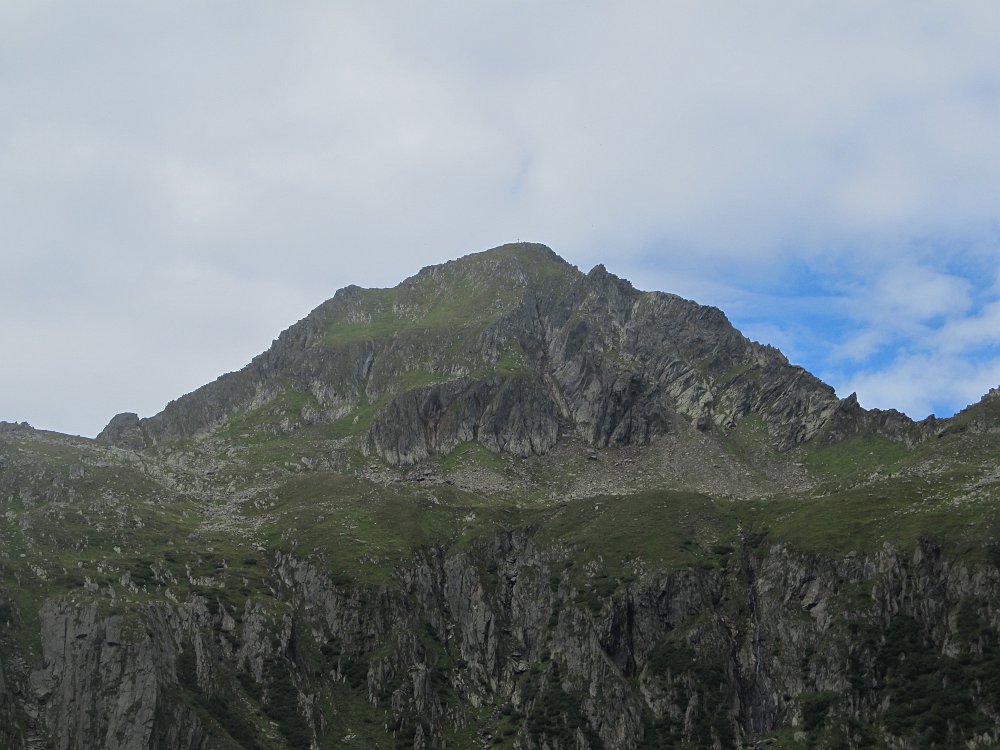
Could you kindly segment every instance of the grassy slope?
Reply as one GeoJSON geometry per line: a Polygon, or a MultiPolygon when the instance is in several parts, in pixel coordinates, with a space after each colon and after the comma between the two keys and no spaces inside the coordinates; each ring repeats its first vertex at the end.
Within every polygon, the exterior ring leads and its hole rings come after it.
{"type": "MultiPolygon", "coordinates": [[[[478,496],[446,484],[374,483],[351,473],[303,470],[301,457],[311,451],[320,456],[331,437],[318,432],[253,441],[242,458],[198,476],[162,481],[150,466],[112,463],[105,449],[88,444],[24,439],[8,446],[23,467],[15,485],[7,489],[0,520],[1,562],[8,577],[37,584],[18,587],[19,596],[40,597],[82,588],[85,581],[121,589],[125,571],[156,595],[161,586],[173,586],[178,594],[200,587],[188,579],[262,582],[262,565],[274,548],[322,558],[332,573],[367,582],[388,583],[391,572],[421,547],[450,547],[501,528],[537,527],[541,539],[577,550],[581,558],[600,559],[620,572],[624,562],[641,560],[651,566],[666,568],[711,562],[714,548],[739,544],[738,528],[804,549],[834,555],[875,550],[886,542],[908,549],[923,537],[934,537],[958,554],[989,555],[998,532],[995,439],[990,435],[951,435],[912,450],[865,439],[810,452],[805,459],[821,482],[816,494],[732,502],[696,494],[653,489],[628,496],[588,498],[555,504],[535,500],[530,491],[478,496]],[[213,507],[235,493],[240,498],[229,526],[216,522],[213,507]]],[[[461,466],[478,465],[500,476],[512,467],[479,445],[468,445],[439,460],[443,474],[461,466]]]]}
{"type": "Polygon", "coordinates": [[[528,245],[512,245],[483,253],[474,254],[438,267],[434,275],[420,274],[392,288],[359,290],[360,304],[346,316],[339,316],[331,321],[323,342],[330,347],[367,339],[376,340],[407,336],[416,333],[424,337],[445,333],[453,348],[458,348],[471,336],[477,335],[484,327],[512,310],[528,286],[538,287],[571,279],[576,272],[554,256],[528,245]],[[520,270],[520,282],[513,280],[509,269],[520,270]],[[508,272],[498,273],[497,268],[505,268],[508,272]]]}

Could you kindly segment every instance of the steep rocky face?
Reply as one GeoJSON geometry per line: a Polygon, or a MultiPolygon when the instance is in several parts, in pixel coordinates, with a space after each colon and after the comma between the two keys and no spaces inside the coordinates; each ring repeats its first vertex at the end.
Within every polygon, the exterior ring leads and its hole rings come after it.
{"type": "Polygon", "coordinates": [[[121,615],[100,618],[96,606],[72,607],[56,601],[47,602],[39,613],[44,667],[31,674],[30,684],[52,746],[61,750],[83,750],[97,746],[125,750],[155,746],[197,748],[206,747],[205,736],[194,713],[181,703],[171,702],[163,695],[175,685],[176,642],[169,624],[155,608],[149,610],[141,622],[121,615]]]}
{"type": "Polygon", "coordinates": [[[681,416],[704,431],[714,425],[727,430],[750,413],[762,416],[784,448],[811,437],[837,411],[839,403],[832,390],[799,368],[791,367],[778,351],[749,342],[732,327],[720,311],[662,293],[640,293],[599,267],[581,279],[569,296],[542,318],[548,347],[542,354],[577,430],[593,445],[643,443],[681,416]]]}
{"type": "Polygon", "coordinates": [[[302,421],[333,421],[355,410],[360,404],[375,403],[406,388],[408,372],[439,379],[464,376],[495,363],[500,354],[496,349],[480,352],[479,337],[488,327],[516,307],[526,290],[557,285],[578,272],[545,247],[530,246],[502,248],[424,270],[391,290],[371,290],[348,286],[279,336],[270,349],[238,372],[222,376],[218,380],[170,404],[162,413],[142,422],[152,442],[164,442],[208,429],[234,412],[262,407],[284,392],[308,394],[307,413],[294,415],[302,421]]]}
{"type": "Polygon", "coordinates": [[[25,747],[23,736],[16,718],[17,714],[15,699],[14,695],[10,692],[5,680],[2,660],[0,660],[0,746],[14,750],[20,750],[25,747]]]}
{"type": "MultiPolygon", "coordinates": [[[[369,664],[369,694],[391,694],[390,706],[424,736],[441,740],[449,690],[459,690],[459,700],[479,705],[509,705],[526,719],[513,729],[523,747],[632,747],[686,740],[702,747],[743,747],[785,722],[819,737],[856,722],[857,730],[841,730],[851,745],[889,716],[912,711],[900,682],[915,651],[937,667],[966,660],[967,670],[952,673],[967,715],[951,715],[952,727],[930,727],[923,735],[897,723],[900,746],[923,746],[931,735],[943,745],[959,736],[983,745],[996,740],[998,729],[991,716],[993,700],[976,685],[977,675],[988,674],[994,657],[981,654],[982,638],[995,648],[995,610],[968,608],[968,601],[994,602],[999,580],[995,569],[977,570],[945,561],[935,547],[922,547],[909,559],[889,547],[871,558],[839,560],[809,559],[778,546],[762,553],[745,546],[722,569],[653,575],[628,584],[604,583],[599,572],[579,583],[563,571],[559,555],[536,548],[528,534],[501,537],[477,551],[479,567],[468,558],[433,557],[403,576],[410,607],[418,606],[419,619],[406,618],[406,634],[428,629],[440,639],[441,654],[402,637],[398,651],[369,664]],[[437,681],[399,679],[404,668],[412,675],[414,667],[427,675],[445,669],[437,681]],[[964,619],[984,623],[971,637],[964,619]],[[905,648],[892,640],[904,633],[913,641],[905,648]],[[604,585],[613,591],[594,598],[589,592],[604,585]],[[562,706],[562,712],[545,715],[553,703],[562,706]]],[[[289,561],[295,571],[288,577],[297,586],[314,579],[302,602],[325,599],[313,572],[289,561]]]]}
{"type": "Polygon", "coordinates": [[[930,543],[906,557],[889,545],[871,555],[830,558],[805,555],[755,538],[721,555],[717,566],[616,577],[597,564],[573,571],[564,550],[539,544],[531,530],[494,536],[457,555],[432,549],[399,575],[397,588],[361,588],[336,581],[308,561],[279,555],[272,570],[283,615],[250,606],[233,613],[198,596],[180,605],[159,604],[125,617],[50,602],[41,613],[45,666],[31,675],[32,692],[54,748],[172,748],[265,747],[270,736],[236,709],[242,703],[258,705],[278,723],[269,740],[300,747],[389,741],[399,747],[469,747],[512,742],[518,748],[666,747],[685,741],[699,747],[750,747],[782,726],[805,742],[865,747],[883,739],[896,747],[986,747],[1000,738],[993,684],[1000,661],[1000,574],[995,567],[952,562],[930,543]],[[180,687],[189,691],[199,712],[178,696],[180,687]],[[943,702],[933,709],[919,708],[928,697],[943,702]],[[361,716],[383,717],[366,725],[361,716]]]}
{"type": "Polygon", "coordinates": [[[546,453],[564,432],[596,447],[646,444],[657,435],[689,428],[725,434],[750,415],[762,419],[778,449],[786,450],[817,435],[835,439],[873,429],[902,434],[911,426],[903,415],[864,412],[853,399],[838,400],[833,390],[800,368],[791,366],[777,350],[751,342],[734,329],[720,311],[663,293],[641,293],[600,266],[584,275],[542,245],[508,245],[425,270],[391,290],[345,289],[281,335],[271,348],[244,368],[171,403],[161,414],[138,423],[131,415],[118,415],[100,438],[131,449],[203,432],[251,411],[274,431],[292,431],[304,425],[353,420],[361,447],[395,464],[409,464],[471,440],[516,456],[546,453]]]}
{"type": "Polygon", "coordinates": [[[363,447],[397,465],[413,464],[434,454],[445,454],[463,442],[476,441],[495,451],[522,457],[545,453],[556,443],[559,429],[559,417],[555,403],[539,384],[522,378],[495,378],[479,380],[464,378],[408,391],[394,399],[377,415],[363,447]]]}

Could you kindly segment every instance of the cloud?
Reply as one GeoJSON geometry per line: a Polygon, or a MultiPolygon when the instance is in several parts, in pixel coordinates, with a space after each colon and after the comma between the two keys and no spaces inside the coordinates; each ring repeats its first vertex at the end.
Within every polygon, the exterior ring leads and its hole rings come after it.
{"type": "Polygon", "coordinates": [[[873,329],[868,329],[851,336],[846,340],[834,346],[831,352],[831,358],[836,361],[847,363],[858,362],[863,362],[869,359],[883,348],[890,340],[890,336],[884,332],[873,329]]]}
{"type": "Polygon", "coordinates": [[[881,327],[906,329],[939,318],[952,318],[966,313],[971,305],[971,284],[969,280],[916,265],[905,264],[891,268],[875,284],[868,299],[869,313],[881,327]]]}
{"type": "MultiPolygon", "coordinates": [[[[4,339],[22,374],[37,372],[35,342],[53,335],[49,310],[72,311],[79,351],[55,347],[46,367],[90,367],[95,377],[47,394],[49,425],[93,433],[104,420],[60,421],[83,399],[110,414],[133,405],[98,376],[107,361],[104,331],[124,309],[139,309],[151,288],[163,299],[143,317],[150,344],[135,351],[151,369],[166,358],[190,374],[177,381],[150,381],[148,403],[163,403],[214,366],[211,316],[248,320],[230,356],[241,357],[344,284],[388,285],[426,265],[517,238],[544,241],[584,268],[601,261],[623,276],[724,307],[754,329],[788,342],[805,366],[848,380],[907,353],[946,352],[945,335],[963,367],[962,337],[994,341],[982,270],[1000,266],[995,210],[1000,194],[1000,5],[842,2],[835,8],[772,1],[736,6],[702,2],[337,4],[306,0],[292,4],[71,2],[51,1],[0,5],[0,87],[6,107],[0,127],[0,320],[18,330],[4,339]],[[188,295],[189,280],[164,268],[209,268],[204,295],[188,295]],[[181,336],[170,299],[191,307],[180,318],[197,322],[181,336]],[[257,294],[285,301],[262,307],[276,317],[264,320],[257,294]]],[[[23,393],[0,400],[0,419],[46,397],[27,398],[33,376],[0,375],[0,393],[23,393]]]]}
{"type": "Polygon", "coordinates": [[[955,408],[955,403],[964,406],[977,402],[990,388],[1000,384],[1000,357],[974,362],[949,360],[933,355],[922,354],[900,358],[887,367],[874,372],[860,373],[848,381],[847,388],[858,393],[860,403],[867,408],[896,408],[918,419],[936,412],[940,417],[943,410],[948,416],[955,408]]]}
{"type": "Polygon", "coordinates": [[[1000,300],[994,300],[985,305],[978,313],[952,321],[936,332],[931,340],[931,345],[944,356],[954,358],[971,351],[996,347],[1000,342],[1000,300]]]}
{"type": "Polygon", "coordinates": [[[818,373],[834,385],[842,395],[856,391],[863,406],[899,409],[917,418],[932,412],[944,417],[978,399],[990,387],[995,386],[1000,355],[1000,302],[988,279],[967,278],[903,260],[877,274],[868,273],[841,284],[828,313],[811,326],[799,328],[790,346],[815,338],[822,331],[825,351],[807,350],[807,358],[818,373]]]}

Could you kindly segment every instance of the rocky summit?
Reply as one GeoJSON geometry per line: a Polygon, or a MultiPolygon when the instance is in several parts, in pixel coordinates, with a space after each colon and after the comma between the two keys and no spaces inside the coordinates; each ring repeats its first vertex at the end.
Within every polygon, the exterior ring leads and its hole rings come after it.
{"type": "Polygon", "coordinates": [[[900,412],[866,411],[769,347],[749,341],[719,311],[670,294],[640,291],[600,266],[583,273],[543,246],[518,242],[428,268],[390,289],[342,288],[244,367],[170,403],[155,417],[119,413],[94,441],[0,422],[0,748],[31,750],[284,750],[340,748],[515,748],[526,750],[697,748],[984,748],[1000,746],[1000,394],[993,392],[952,418],[913,422],[900,412]]]}

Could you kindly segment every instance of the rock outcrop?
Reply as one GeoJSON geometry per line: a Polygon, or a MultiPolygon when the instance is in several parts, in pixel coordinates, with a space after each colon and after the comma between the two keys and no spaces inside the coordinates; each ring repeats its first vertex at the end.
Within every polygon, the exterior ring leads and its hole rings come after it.
{"type": "Polygon", "coordinates": [[[197,716],[189,707],[168,697],[172,687],[176,694],[175,665],[178,647],[172,624],[161,609],[153,607],[135,618],[116,615],[101,618],[96,606],[74,607],[55,601],[48,601],[39,613],[44,667],[32,673],[30,682],[33,695],[43,716],[50,747],[60,750],[86,750],[97,747],[119,750],[139,750],[155,746],[197,749],[207,747],[197,716]]]}
{"type": "Polygon", "coordinates": [[[116,415],[97,436],[96,440],[132,450],[141,450],[147,447],[148,443],[142,427],[141,421],[136,413],[127,412],[116,415]]]}

